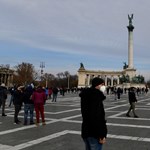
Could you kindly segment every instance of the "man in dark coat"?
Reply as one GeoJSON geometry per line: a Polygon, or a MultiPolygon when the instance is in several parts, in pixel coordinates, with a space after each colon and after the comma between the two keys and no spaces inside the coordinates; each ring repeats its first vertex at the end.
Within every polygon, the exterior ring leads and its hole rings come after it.
{"type": "Polygon", "coordinates": [[[7,97],[7,88],[6,88],[4,83],[2,83],[0,87],[0,108],[2,105],[2,116],[7,116],[5,113],[5,105],[7,97]]]}
{"type": "Polygon", "coordinates": [[[23,101],[23,98],[24,86],[18,86],[17,90],[15,90],[14,95],[13,102],[15,110],[14,117],[14,124],[20,124],[21,122],[18,118],[19,113],[21,109],[23,101]]]}
{"type": "Polygon", "coordinates": [[[32,100],[32,95],[33,91],[32,86],[29,86],[25,88],[23,96],[24,108],[24,125],[27,125],[28,123],[28,115],[30,118],[30,125],[34,124],[33,118],[34,116],[33,117],[34,113],[34,104],[32,100]]]}
{"type": "Polygon", "coordinates": [[[136,96],[134,91],[135,89],[136,88],[133,87],[129,88],[129,93],[128,94],[130,106],[128,111],[126,115],[128,117],[130,117],[130,112],[132,109],[133,114],[135,118],[139,118],[138,117],[135,112],[135,104],[137,101],[136,96]]]}
{"type": "Polygon", "coordinates": [[[103,90],[104,82],[101,78],[99,78],[97,77],[92,80],[92,87],[82,90],[82,91],[79,95],[81,98],[81,105],[82,121],[83,119],[82,126],[82,137],[85,143],[86,150],[91,150],[91,147],[93,148],[92,150],[101,150],[102,148],[102,146],[105,142],[107,134],[107,129],[105,117],[105,113],[104,109],[103,100],[106,98],[101,90],[102,88],[103,90]]]}

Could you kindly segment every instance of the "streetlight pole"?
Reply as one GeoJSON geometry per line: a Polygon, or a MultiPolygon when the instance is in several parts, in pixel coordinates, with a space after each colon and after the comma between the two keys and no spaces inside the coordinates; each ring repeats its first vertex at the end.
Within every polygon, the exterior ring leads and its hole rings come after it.
{"type": "Polygon", "coordinates": [[[40,63],[41,73],[41,82],[42,80],[43,70],[45,67],[45,63],[43,62],[40,63]]]}
{"type": "Polygon", "coordinates": [[[69,81],[70,83],[70,75],[68,73],[68,89],[70,88],[69,84],[70,85],[69,81]]]}

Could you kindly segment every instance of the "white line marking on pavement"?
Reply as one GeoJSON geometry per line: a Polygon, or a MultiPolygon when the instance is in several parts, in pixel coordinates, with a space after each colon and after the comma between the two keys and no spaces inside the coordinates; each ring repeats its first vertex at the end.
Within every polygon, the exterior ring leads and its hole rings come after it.
{"type": "MultiPolygon", "coordinates": [[[[18,128],[8,130],[4,131],[1,131],[0,134],[1,135],[7,134],[19,131],[32,128],[37,128],[36,125],[28,125],[30,126],[25,126],[18,128]]],[[[45,123],[48,124],[54,123],[60,121],[58,120],[54,120],[56,119],[53,120],[45,123]]]]}
{"type": "Polygon", "coordinates": [[[139,128],[145,128],[150,129],[150,126],[137,125],[127,124],[121,124],[111,123],[107,123],[107,125],[112,126],[117,126],[118,128],[118,126],[122,127],[126,127],[139,128]]]}
{"type": "Polygon", "coordinates": [[[68,130],[63,130],[65,131],[58,132],[44,137],[34,140],[24,143],[20,144],[10,148],[11,149],[6,149],[9,150],[18,150],[26,148],[40,143],[53,139],[59,137],[68,133],[68,130]]]}
{"type": "Polygon", "coordinates": [[[4,150],[11,149],[13,147],[11,146],[0,144],[0,150],[4,150]]]}
{"type": "Polygon", "coordinates": [[[76,108],[78,109],[72,109],[63,111],[55,112],[45,112],[45,114],[60,114],[64,113],[69,112],[80,110],[80,108],[76,108]]]}
{"type": "MultiPolygon", "coordinates": [[[[119,116],[127,113],[127,111],[123,111],[121,112],[111,116],[106,117],[108,118],[115,118],[119,116]]],[[[126,118],[127,118],[127,117],[126,116],[126,118]]]]}
{"type": "Polygon", "coordinates": [[[122,104],[122,105],[110,107],[111,108],[107,108],[104,110],[108,111],[107,110],[115,109],[121,107],[129,105],[127,104],[122,104]]]}
{"type": "MultiPolygon", "coordinates": [[[[150,120],[150,118],[133,118],[133,117],[110,117],[110,118],[114,118],[114,119],[126,119],[126,120],[129,119],[129,120],[141,120],[142,121],[143,120],[149,121],[150,120]]],[[[109,118],[109,117],[108,117],[109,118]]]]}
{"type": "MultiPolygon", "coordinates": [[[[116,135],[108,134],[107,137],[110,138],[120,139],[125,140],[130,140],[139,141],[150,142],[150,138],[134,137],[132,136],[116,135]]],[[[75,131],[69,130],[68,133],[75,134],[79,134],[80,136],[81,132],[79,131],[75,131]]]]}
{"type": "MultiPolygon", "coordinates": [[[[29,147],[39,144],[43,142],[51,140],[55,138],[57,138],[64,135],[69,134],[75,134],[80,135],[81,133],[81,131],[65,130],[64,131],[58,132],[44,137],[34,140],[24,143],[11,147],[9,147],[6,149],[4,150],[19,150],[29,147]]],[[[150,142],[150,138],[135,137],[131,136],[120,135],[116,135],[108,134],[107,136],[108,138],[117,139],[128,140],[139,141],[150,142]]]]}

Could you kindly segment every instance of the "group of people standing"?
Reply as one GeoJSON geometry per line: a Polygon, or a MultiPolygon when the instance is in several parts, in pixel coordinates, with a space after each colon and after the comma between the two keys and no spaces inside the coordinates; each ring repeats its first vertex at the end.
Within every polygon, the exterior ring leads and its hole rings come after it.
{"type": "Polygon", "coordinates": [[[59,90],[57,87],[49,88],[43,88],[42,86],[38,86],[35,88],[31,85],[26,86],[28,87],[18,85],[18,86],[13,87],[8,90],[4,83],[3,82],[0,86],[0,107],[2,107],[2,116],[7,116],[7,114],[5,114],[5,109],[8,92],[11,95],[10,100],[9,106],[10,108],[13,103],[14,107],[14,123],[16,124],[20,124],[21,122],[18,118],[19,113],[23,105],[24,107],[24,123],[22,124],[27,125],[28,123],[28,118],[30,118],[29,124],[31,125],[35,123],[36,123],[37,127],[39,125],[40,121],[40,117],[41,115],[42,124],[45,125],[45,124],[44,105],[47,99],[52,99],[52,102],[56,102],[57,101],[57,97],[59,90]],[[34,115],[34,111],[35,109],[36,118],[36,122],[34,122],[34,118],[33,120],[34,115]]]}
{"type": "MultiPolygon", "coordinates": [[[[24,103],[24,123],[22,124],[27,125],[28,123],[28,112],[30,116],[29,115],[30,120],[29,123],[30,125],[35,123],[38,126],[39,126],[40,121],[40,117],[41,115],[42,124],[45,125],[46,123],[45,124],[44,106],[46,99],[46,94],[44,89],[40,86],[36,87],[38,88],[34,88],[31,86],[23,87],[25,86],[18,86],[13,89],[14,90],[12,95],[11,96],[11,100],[13,101],[14,107],[14,123],[16,124],[20,124],[21,122],[18,117],[20,111],[24,103]],[[33,115],[34,117],[34,111],[35,109],[36,117],[36,122],[34,122],[33,115]]],[[[0,106],[2,106],[2,116],[7,116],[5,113],[5,105],[7,97],[8,91],[6,87],[5,88],[5,84],[1,84],[0,89],[0,106]]]]}

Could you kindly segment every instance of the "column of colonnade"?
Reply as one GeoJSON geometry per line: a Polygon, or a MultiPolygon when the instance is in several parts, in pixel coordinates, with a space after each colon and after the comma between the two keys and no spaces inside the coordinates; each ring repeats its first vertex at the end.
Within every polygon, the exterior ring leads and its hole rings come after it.
{"type": "Polygon", "coordinates": [[[114,79],[117,79],[117,84],[118,86],[120,82],[119,77],[120,79],[120,75],[103,75],[105,76],[100,75],[86,74],[85,78],[86,76],[85,83],[86,88],[87,87],[91,86],[91,81],[94,77],[98,77],[103,78],[106,86],[111,86],[111,87],[115,86],[114,81],[114,79]],[[109,76],[111,80],[109,84],[108,82],[108,78],[109,76]]]}
{"type": "Polygon", "coordinates": [[[0,73],[0,85],[2,83],[6,83],[4,84],[8,87],[12,85],[13,81],[13,75],[8,73],[9,74],[5,73],[0,73]]]}

